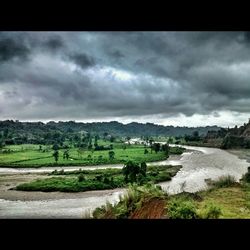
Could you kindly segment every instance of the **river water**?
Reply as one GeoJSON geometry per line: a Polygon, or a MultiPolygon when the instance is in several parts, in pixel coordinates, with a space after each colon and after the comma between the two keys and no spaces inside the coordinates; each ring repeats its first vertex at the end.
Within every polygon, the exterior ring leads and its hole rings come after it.
{"type": "MultiPolygon", "coordinates": [[[[166,164],[179,165],[183,165],[182,169],[173,177],[171,181],[165,182],[158,184],[167,192],[172,194],[184,191],[191,192],[195,192],[206,188],[206,184],[205,179],[216,179],[221,176],[230,175],[234,176],[237,181],[241,178],[243,174],[247,172],[247,168],[250,164],[246,160],[240,159],[236,156],[226,151],[215,148],[184,146],[189,151],[184,153],[179,160],[168,160],[149,164],[152,165],[166,164]]],[[[124,189],[114,189],[116,190],[93,191],[85,192],[81,193],[81,196],[73,199],[56,199],[33,201],[13,201],[0,199],[0,218],[83,218],[87,214],[92,212],[95,208],[105,204],[108,200],[111,203],[116,203],[119,199],[119,195],[123,194],[126,190],[124,189]]],[[[3,169],[2,167],[0,174],[33,172],[50,172],[53,168],[25,169],[3,169]]],[[[122,168],[121,164],[113,165],[87,167],[87,169],[105,168],[109,167],[122,168]]],[[[79,169],[79,166],[75,167],[67,167],[68,170],[79,169]]]]}

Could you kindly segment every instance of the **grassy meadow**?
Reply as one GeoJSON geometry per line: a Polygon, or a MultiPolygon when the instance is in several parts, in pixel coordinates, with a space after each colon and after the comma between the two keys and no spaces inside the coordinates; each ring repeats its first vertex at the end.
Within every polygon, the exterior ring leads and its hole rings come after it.
{"type": "MultiPolygon", "coordinates": [[[[148,147],[147,148],[148,152],[149,153],[145,154],[145,149],[144,145],[134,145],[127,145],[124,149],[125,143],[115,142],[111,144],[113,145],[113,150],[115,154],[113,159],[109,158],[109,150],[102,150],[98,151],[90,150],[81,150],[77,148],[72,147],[68,149],[69,155],[69,159],[63,159],[63,154],[65,151],[65,149],[58,149],[59,155],[58,161],[56,164],[53,154],[54,151],[51,144],[46,146],[42,145],[40,150],[39,145],[35,144],[9,145],[3,148],[0,153],[0,167],[29,167],[52,166],[58,165],[62,166],[85,165],[113,164],[118,163],[124,163],[130,160],[136,162],[140,162],[144,161],[147,162],[158,161],[166,159],[166,155],[160,150],[157,154],[148,147]]],[[[173,154],[180,154],[184,152],[177,148],[171,148],[170,153],[173,154]]],[[[112,143],[100,140],[99,145],[109,145],[112,143]]]]}

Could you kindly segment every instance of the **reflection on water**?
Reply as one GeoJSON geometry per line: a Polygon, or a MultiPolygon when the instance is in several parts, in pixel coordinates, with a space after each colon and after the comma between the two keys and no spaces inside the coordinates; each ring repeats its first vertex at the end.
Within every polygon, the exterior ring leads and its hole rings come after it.
{"type": "MultiPolygon", "coordinates": [[[[177,193],[182,191],[193,192],[206,188],[206,184],[204,179],[215,179],[223,175],[233,175],[238,181],[243,174],[247,172],[247,167],[250,165],[246,161],[238,158],[238,157],[220,149],[199,147],[183,146],[186,148],[193,151],[184,152],[180,160],[173,160],[173,157],[165,161],[154,163],[150,163],[149,165],[169,164],[176,165],[182,165],[183,167],[171,181],[162,183],[160,184],[164,190],[172,194],[177,193]]],[[[111,190],[99,192],[88,192],[87,196],[84,192],[82,198],[72,199],[63,199],[43,201],[14,201],[0,200],[0,218],[83,218],[86,212],[90,212],[95,208],[105,204],[107,200],[112,203],[117,202],[120,194],[125,193],[124,189],[111,190]]],[[[80,168],[78,167],[71,167],[71,170],[80,168]]],[[[123,166],[118,164],[115,167],[119,168],[123,166]]]]}

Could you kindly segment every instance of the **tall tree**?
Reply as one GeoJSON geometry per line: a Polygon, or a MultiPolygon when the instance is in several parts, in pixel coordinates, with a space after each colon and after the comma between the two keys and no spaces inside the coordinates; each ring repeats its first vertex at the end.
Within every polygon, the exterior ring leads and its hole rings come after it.
{"type": "Polygon", "coordinates": [[[58,150],[55,150],[53,154],[54,160],[55,158],[56,164],[58,162],[59,154],[58,150]]]}
{"type": "Polygon", "coordinates": [[[113,151],[109,151],[109,159],[112,160],[113,160],[115,156],[115,152],[113,151]]]}
{"type": "Polygon", "coordinates": [[[160,143],[154,143],[152,146],[152,147],[157,154],[160,150],[160,143]]]}

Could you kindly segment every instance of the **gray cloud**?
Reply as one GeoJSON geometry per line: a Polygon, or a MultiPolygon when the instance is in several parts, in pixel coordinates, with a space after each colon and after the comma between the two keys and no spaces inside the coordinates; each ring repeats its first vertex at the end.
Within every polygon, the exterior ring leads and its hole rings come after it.
{"type": "Polygon", "coordinates": [[[95,65],[96,64],[94,58],[84,53],[80,53],[82,54],[73,54],[68,57],[74,62],[74,63],[78,65],[82,68],[87,68],[95,65]]]}
{"type": "Polygon", "coordinates": [[[17,42],[16,40],[9,38],[5,37],[1,39],[1,36],[0,39],[0,62],[5,62],[16,59],[23,60],[27,60],[30,52],[29,48],[21,41],[17,42]]]}
{"type": "Polygon", "coordinates": [[[0,105],[1,109],[0,118],[29,119],[74,119],[78,120],[115,118],[122,119],[145,117],[157,117],[162,121],[183,115],[188,118],[194,115],[201,115],[205,116],[211,114],[214,119],[223,119],[222,112],[229,112],[233,115],[248,115],[250,102],[250,61],[249,32],[243,32],[12,32],[0,32],[0,105]]]}
{"type": "Polygon", "coordinates": [[[53,36],[51,37],[46,41],[43,43],[44,47],[49,49],[50,50],[54,51],[60,49],[64,47],[64,44],[60,36],[53,36]]]}

